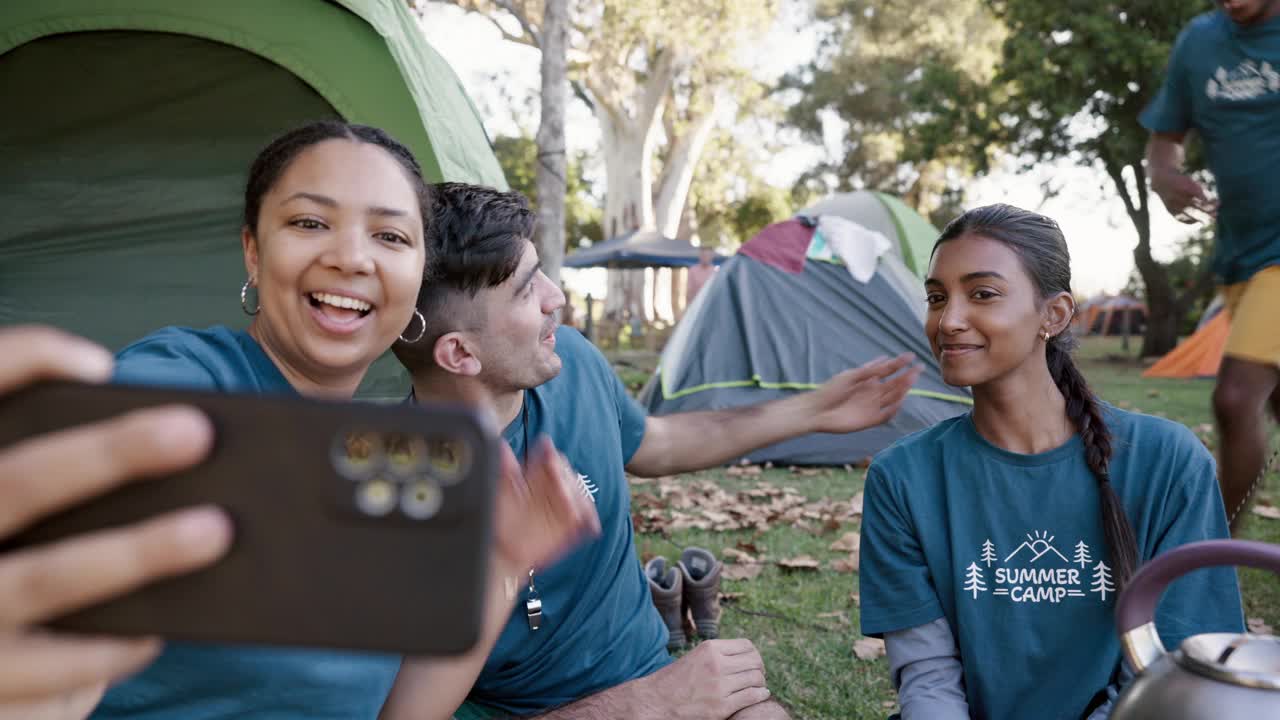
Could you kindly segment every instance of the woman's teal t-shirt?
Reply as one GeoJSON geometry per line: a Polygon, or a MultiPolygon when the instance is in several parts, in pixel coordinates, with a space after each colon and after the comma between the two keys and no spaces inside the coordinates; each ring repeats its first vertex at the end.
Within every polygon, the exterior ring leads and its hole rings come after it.
{"type": "MultiPolygon", "coordinates": [[[[996,447],[980,436],[968,414],[908,437],[878,455],[867,473],[861,541],[860,593],[862,633],[877,636],[946,617],[959,646],[970,713],[981,718],[1079,718],[1093,696],[1112,682],[1122,655],[1114,623],[1116,588],[1102,528],[1098,483],[1088,467],[1079,435],[1055,450],[1035,455],[1015,454],[996,447]]],[[[1187,428],[1167,420],[1106,408],[1106,421],[1114,439],[1111,479],[1134,526],[1142,562],[1187,542],[1229,536],[1212,456],[1187,428]]],[[[1173,583],[1161,602],[1156,623],[1168,648],[1192,633],[1244,631],[1237,575],[1231,567],[1196,571],[1173,583]]]]}
{"type": "MultiPolygon", "coordinates": [[[[109,689],[92,718],[128,718],[135,720],[229,718],[251,717],[272,720],[291,720],[297,718],[375,718],[388,695],[400,667],[400,656],[312,650],[185,643],[168,643],[159,658],[140,673],[109,689]]],[[[117,356],[115,382],[238,392],[290,394],[296,392],[249,334],[221,327],[199,330],[167,327],[125,348],[117,356]]],[[[228,597],[228,602],[246,602],[252,599],[228,597]]]]}

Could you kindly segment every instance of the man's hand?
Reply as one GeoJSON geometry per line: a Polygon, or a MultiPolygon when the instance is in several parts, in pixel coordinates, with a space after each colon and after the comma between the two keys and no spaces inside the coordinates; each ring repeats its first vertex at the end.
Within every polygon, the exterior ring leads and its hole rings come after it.
{"type": "Polygon", "coordinates": [[[1193,224],[1201,220],[1188,213],[1192,210],[1200,211],[1210,219],[1216,217],[1218,205],[1216,201],[1210,199],[1203,186],[1188,176],[1180,172],[1153,172],[1151,179],[1151,187],[1161,199],[1169,213],[1182,223],[1193,224]]]}
{"type": "Polygon", "coordinates": [[[790,720],[790,717],[780,704],[775,701],[765,701],[748,707],[734,714],[729,720],[790,720]]]}
{"type": "Polygon", "coordinates": [[[498,559],[509,573],[522,574],[533,568],[547,567],[589,537],[598,536],[602,530],[592,498],[583,491],[576,474],[564,456],[557,452],[549,439],[543,436],[529,451],[525,468],[520,468],[511,449],[505,442],[501,444],[502,459],[495,519],[498,559]]]}
{"type": "Polygon", "coordinates": [[[763,660],[749,639],[705,641],[674,663],[639,681],[635,690],[644,693],[636,698],[652,717],[664,720],[725,720],[741,710],[763,702],[771,696],[766,687],[763,660]]]}
{"type": "Polygon", "coordinates": [[[809,399],[812,405],[813,430],[817,432],[844,433],[859,431],[884,423],[895,415],[922,370],[918,367],[908,367],[915,358],[909,353],[890,359],[878,359],[857,368],[842,372],[811,393],[809,399]]]}

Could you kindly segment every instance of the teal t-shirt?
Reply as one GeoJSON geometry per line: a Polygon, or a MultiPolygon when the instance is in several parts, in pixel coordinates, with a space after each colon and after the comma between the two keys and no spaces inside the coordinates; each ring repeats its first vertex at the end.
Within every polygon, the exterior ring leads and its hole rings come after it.
{"type": "Polygon", "coordinates": [[[1280,122],[1280,17],[1249,27],[1240,27],[1220,10],[1198,16],[1180,33],[1170,57],[1165,82],[1139,119],[1144,127],[1155,132],[1180,132],[1195,129],[1202,139],[1208,166],[1217,181],[1220,204],[1212,269],[1228,284],[1244,281],[1263,268],[1280,263],[1280,132],[1275,131],[1280,122]]]}
{"type": "MultiPolygon", "coordinates": [[[[1079,718],[1093,696],[1112,682],[1122,655],[1114,625],[1115,585],[1102,529],[1098,483],[1086,464],[1084,448],[1078,435],[1059,448],[1037,455],[1014,454],[986,442],[967,413],[905,438],[875,457],[867,476],[861,543],[860,591],[863,634],[878,636],[946,617],[958,643],[971,715],[982,718],[1079,718]]],[[[1112,482],[1134,526],[1142,562],[1187,542],[1228,537],[1227,525],[1211,454],[1187,428],[1169,421],[1107,407],[1105,419],[1113,435],[1112,482]]],[[[1187,575],[1170,586],[1159,607],[1157,624],[1167,648],[1174,648],[1188,635],[1206,632],[1243,632],[1243,612],[1234,568],[1208,568],[1187,575]]]]}
{"type": "Polygon", "coordinates": [[[563,363],[559,376],[525,393],[523,411],[504,432],[517,457],[523,458],[528,445],[544,434],[566,455],[595,501],[603,534],[556,564],[535,574],[535,587],[543,603],[540,629],[531,631],[527,618],[524,591],[519,594],[512,616],[489,657],[469,699],[513,714],[529,714],[567,703],[652,673],[672,661],[666,649],[667,631],[656,610],[635,549],[628,486],[623,468],[638,448],[644,435],[645,415],[628,394],[604,357],[576,330],[562,327],[556,332],[557,352],[563,363]]]}
{"type": "MultiPolygon", "coordinates": [[[[177,719],[188,720],[249,717],[276,720],[307,718],[376,718],[400,669],[400,656],[314,650],[185,643],[168,643],[159,658],[137,675],[109,689],[92,718],[177,719]]],[[[117,355],[116,382],[237,392],[286,393],[296,392],[249,334],[221,327],[199,330],[167,327],[125,348],[117,355]]]]}

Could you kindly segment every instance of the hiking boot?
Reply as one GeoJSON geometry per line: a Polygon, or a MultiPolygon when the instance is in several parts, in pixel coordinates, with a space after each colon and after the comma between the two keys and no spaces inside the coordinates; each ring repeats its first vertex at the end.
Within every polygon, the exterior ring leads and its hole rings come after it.
{"type": "Polygon", "coordinates": [[[669,632],[667,648],[670,653],[684,648],[686,644],[686,635],[683,624],[684,609],[682,605],[683,592],[682,575],[677,568],[668,565],[665,557],[654,557],[645,566],[645,571],[654,604],[669,632]]]}
{"type": "Polygon", "coordinates": [[[678,564],[682,576],[684,604],[688,608],[698,635],[702,639],[718,639],[718,624],[721,613],[719,594],[722,563],[710,552],[702,548],[691,547],[685,549],[678,564]]]}

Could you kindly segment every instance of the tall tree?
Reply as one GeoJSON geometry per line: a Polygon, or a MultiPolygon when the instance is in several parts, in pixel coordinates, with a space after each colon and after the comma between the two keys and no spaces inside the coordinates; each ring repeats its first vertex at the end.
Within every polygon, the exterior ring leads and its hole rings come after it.
{"type": "MultiPolygon", "coordinates": [[[[604,225],[607,237],[638,229],[653,229],[673,237],[678,233],[694,172],[723,106],[734,101],[739,85],[749,81],[736,53],[746,44],[764,32],[772,18],[774,0],[739,4],[729,0],[691,0],[682,4],[655,0],[608,3],[570,0],[568,11],[570,32],[568,73],[575,95],[592,109],[601,131],[606,180],[604,225]]],[[[497,24],[506,39],[543,49],[540,31],[545,21],[545,0],[449,0],[454,4],[483,14],[497,24]]],[[[606,311],[639,310],[643,296],[643,274],[632,272],[612,276],[606,311]]]]}
{"type": "Polygon", "coordinates": [[[538,44],[541,49],[540,123],[536,138],[538,150],[536,176],[539,224],[536,234],[536,244],[544,272],[557,284],[565,247],[565,207],[567,187],[567,166],[565,120],[568,84],[567,72],[568,0],[545,0],[538,44]]]}
{"type": "Polygon", "coordinates": [[[949,218],[961,200],[963,181],[973,173],[966,146],[948,142],[942,134],[926,145],[918,135],[933,119],[919,109],[945,103],[962,103],[993,76],[1005,32],[981,0],[915,0],[911,2],[887,3],[875,0],[817,0],[815,16],[825,29],[814,61],[782,78],[778,94],[791,100],[786,118],[809,139],[823,144],[835,127],[842,126],[835,155],[800,177],[797,190],[810,195],[869,187],[897,194],[922,213],[949,218]]]}
{"type": "MultiPolygon", "coordinates": [[[[562,232],[566,252],[578,247],[585,241],[596,243],[604,239],[601,224],[600,200],[592,184],[587,178],[584,168],[588,160],[586,153],[579,152],[568,158],[566,165],[566,185],[564,205],[564,227],[562,232]]],[[[493,149],[511,189],[522,193],[536,205],[540,205],[540,190],[536,183],[539,150],[536,142],[528,136],[499,136],[493,139],[493,149]]]]}
{"type": "MultiPolygon", "coordinates": [[[[1149,313],[1142,355],[1163,355],[1177,343],[1179,318],[1211,280],[1206,271],[1192,286],[1179,291],[1172,285],[1167,267],[1152,258],[1150,196],[1143,156],[1148,135],[1136,118],[1158,90],[1170,49],[1179,31],[1194,16],[1211,8],[1202,0],[1069,0],[984,0],[987,7],[1008,29],[1000,64],[992,84],[962,94],[963,102],[933,104],[928,110],[935,122],[923,135],[928,143],[967,143],[970,157],[981,171],[991,160],[990,146],[1005,146],[1030,164],[1065,159],[1106,172],[1136,231],[1135,264],[1143,282],[1149,313]]],[[[946,73],[937,69],[938,80],[947,81],[946,73]]]]}

